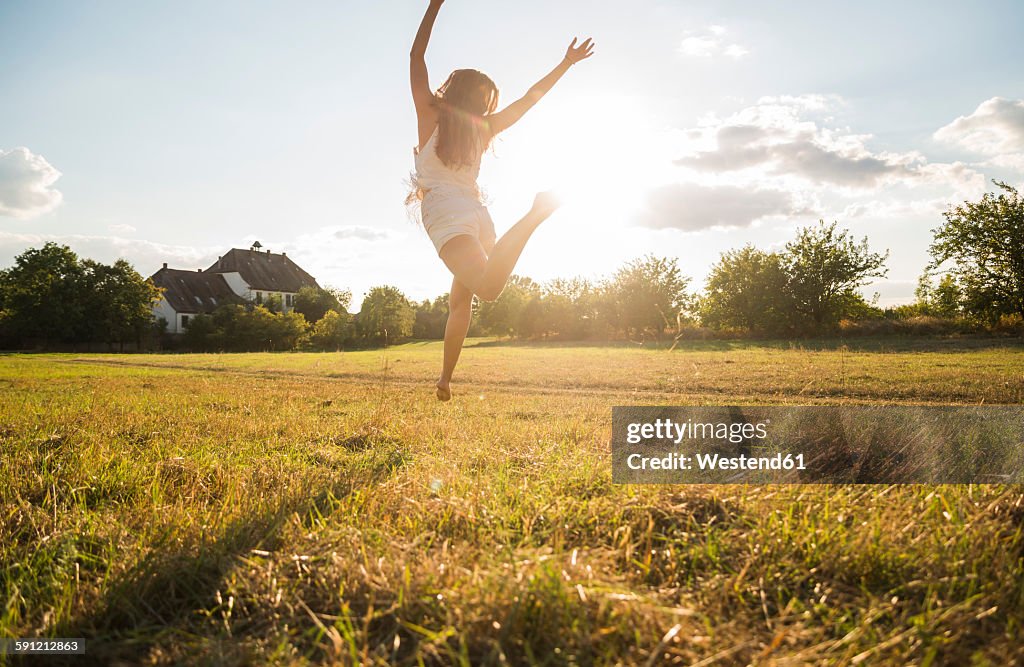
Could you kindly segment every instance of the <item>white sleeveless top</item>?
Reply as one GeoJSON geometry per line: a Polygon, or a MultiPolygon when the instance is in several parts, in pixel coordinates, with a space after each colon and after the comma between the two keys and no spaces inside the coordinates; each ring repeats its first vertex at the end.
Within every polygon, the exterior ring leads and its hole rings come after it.
{"type": "Polygon", "coordinates": [[[480,201],[480,192],[477,182],[482,158],[478,157],[473,165],[454,169],[444,164],[437,154],[436,150],[439,129],[435,128],[431,136],[421,150],[415,152],[416,184],[420,189],[438,194],[459,194],[480,201]]]}

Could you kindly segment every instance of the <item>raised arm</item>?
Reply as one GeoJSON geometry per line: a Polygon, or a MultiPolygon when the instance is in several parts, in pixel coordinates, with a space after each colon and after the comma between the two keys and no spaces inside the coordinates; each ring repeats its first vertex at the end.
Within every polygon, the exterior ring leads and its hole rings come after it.
{"type": "Polygon", "coordinates": [[[514,125],[519,120],[543,97],[547,94],[569,69],[573,65],[593,55],[594,44],[590,38],[586,39],[583,43],[577,46],[578,39],[574,38],[561,62],[547,75],[531,87],[524,96],[489,117],[490,131],[495,135],[514,125]]]}
{"type": "Polygon", "coordinates": [[[439,11],[444,0],[431,0],[421,22],[410,53],[410,78],[412,94],[417,113],[420,141],[421,146],[425,143],[437,121],[437,113],[434,107],[434,96],[430,87],[428,72],[425,61],[425,55],[433,27],[439,11]]]}

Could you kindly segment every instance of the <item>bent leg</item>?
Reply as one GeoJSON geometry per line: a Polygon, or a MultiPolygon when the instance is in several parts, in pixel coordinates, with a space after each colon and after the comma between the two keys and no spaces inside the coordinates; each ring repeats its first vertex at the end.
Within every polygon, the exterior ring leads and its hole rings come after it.
{"type": "Polygon", "coordinates": [[[451,399],[450,383],[464,343],[471,322],[473,293],[456,279],[453,282],[449,297],[449,314],[445,329],[443,366],[441,375],[437,383],[437,395],[440,400],[446,401],[451,399]]]}
{"type": "Polygon", "coordinates": [[[440,250],[439,255],[452,274],[455,280],[472,293],[475,293],[475,288],[479,286],[486,269],[488,257],[479,240],[473,236],[467,234],[457,236],[448,241],[440,250]]]}
{"type": "Polygon", "coordinates": [[[441,258],[458,281],[483,300],[491,301],[497,298],[503,289],[529,239],[538,226],[552,214],[558,205],[553,196],[541,193],[536,199],[533,208],[495,243],[488,257],[479,241],[470,236],[459,236],[446,243],[439,253],[441,258]]]}

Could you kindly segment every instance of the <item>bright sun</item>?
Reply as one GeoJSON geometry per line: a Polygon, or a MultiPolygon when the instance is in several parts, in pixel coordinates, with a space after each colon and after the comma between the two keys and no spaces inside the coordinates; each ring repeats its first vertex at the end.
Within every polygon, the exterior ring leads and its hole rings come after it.
{"type": "Polygon", "coordinates": [[[640,212],[650,190],[671,178],[671,156],[664,140],[664,132],[655,126],[639,102],[624,97],[593,96],[569,101],[544,100],[535,112],[537,117],[514,137],[517,147],[507,164],[509,178],[538,188],[555,190],[561,196],[565,211],[597,220],[621,221],[640,212]]]}

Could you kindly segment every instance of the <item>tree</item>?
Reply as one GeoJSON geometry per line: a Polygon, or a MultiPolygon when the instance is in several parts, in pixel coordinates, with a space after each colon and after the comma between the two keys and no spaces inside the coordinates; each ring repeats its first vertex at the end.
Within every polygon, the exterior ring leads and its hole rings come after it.
{"type": "Polygon", "coordinates": [[[982,319],[993,321],[1006,314],[1017,314],[1024,318],[1024,202],[1016,189],[999,180],[992,182],[1004,192],[999,194],[985,193],[978,202],[965,201],[962,205],[950,208],[944,213],[945,223],[933,231],[934,239],[929,249],[932,259],[929,269],[936,270],[947,264],[955,285],[961,290],[964,308],[970,313],[982,319]]]}
{"type": "Polygon", "coordinates": [[[933,283],[930,275],[926,272],[919,278],[918,285],[915,291],[916,302],[906,309],[914,315],[929,315],[947,318],[955,318],[963,315],[963,294],[953,275],[947,273],[940,278],[937,285],[933,283]]]}
{"type": "Polygon", "coordinates": [[[335,298],[339,305],[341,310],[338,312],[348,312],[351,307],[352,299],[352,292],[348,289],[338,288],[330,286],[323,288],[335,298]]]}
{"type": "Polygon", "coordinates": [[[299,341],[308,330],[309,325],[302,314],[293,311],[276,315],[275,320],[271,329],[267,348],[276,351],[295,349],[299,341]]]}
{"type": "Polygon", "coordinates": [[[649,331],[659,338],[667,327],[673,327],[688,304],[686,289],[690,279],[682,275],[677,258],[660,258],[648,255],[627,264],[614,275],[609,287],[614,299],[619,325],[628,336],[649,331]]]}
{"type": "Polygon", "coordinates": [[[218,335],[217,325],[213,317],[208,314],[200,314],[190,318],[181,340],[186,349],[196,352],[215,351],[223,341],[223,337],[218,335]]]}
{"type": "Polygon", "coordinates": [[[13,267],[0,272],[0,308],[3,312],[3,337],[8,344],[20,346],[34,340],[46,342],[91,342],[122,343],[130,341],[138,342],[151,331],[152,307],[161,292],[150,282],[144,279],[123,259],[109,266],[89,259],[82,260],[67,246],[47,243],[40,249],[30,248],[17,257],[13,267]]]}
{"type": "Polygon", "coordinates": [[[782,256],[777,253],[768,253],[749,245],[740,249],[726,252],[712,269],[706,283],[705,295],[701,303],[701,319],[706,326],[717,328],[734,328],[769,334],[780,333],[790,326],[793,310],[793,300],[788,288],[788,276],[782,256]]]}
{"type": "Polygon", "coordinates": [[[360,333],[368,340],[394,342],[411,336],[415,319],[414,309],[402,292],[391,286],[373,287],[365,297],[357,320],[360,333]]]}
{"type": "Polygon", "coordinates": [[[818,226],[801,229],[795,240],[787,244],[783,259],[783,265],[788,275],[788,290],[791,296],[794,311],[808,320],[816,331],[835,324],[850,311],[858,309],[864,305],[864,299],[857,293],[857,289],[867,283],[870,278],[884,277],[888,272],[883,266],[889,254],[870,253],[866,237],[859,243],[855,242],[846,230],[836,232],[837,222],[827,226],[822,220],[818,226]]]}
{"type": "Polygon", "coordinates": [[[546,284],[544,290],[544,299],[547,305],[548,330],[568,339],[579,340],[592,335],[595,326],[597,311],[594,285],[584,278],[574,278],[572,279],[555,279],[546,284]]]}
{"type": "Polygon", "coordinates": [[[0,307],[4,312],[5,337],[19,346],[32,338],[52,342],[84,340],[83,330],[85,304],[82,298],[83,270],[77,256],[69,247],[48,242],[41,249],[29,248],[15,258],[14,266],[0,273],[0,307]]]}
{"type": "Polygon", "coordinates": [[[329,312],[346,313],[351,301],[351,293],[346,290],[342,290],[309,286],[303,286],[295,296],[294,310],[304,315],[307,321],[311,323],[316,323],[329,312]]]}
{"type": "Polygon", "coordinates": [[[109,344],[117,343],[134,342],[140,345],[144,335],[151,327],[153,318],[152,307],[160,298],[161,291],[150,281],[142,277],[126,260],[120,259],[110,266],[87,259],[82,261],[83,275],[83,293],[86,305],[86,320],[83,324],[88,339],[109,344]]]}
{"type": "Polygon", "coordinates": [[[432,301],[426,299],[415,307],[415,320],[413,328],[413,337],[419,339],[443,339],[449,312],[449,295],[446,294],[436,298],[432,301]]]}
{"type": "Polygon", "coordinates": [[[545,336],[553,331],[549,317],[549,302],[540,293],[534,293],[524,302],[519,312],[516,325],[516,335],[525,338],[535,338],[545,336]]]}
{"type": "Polygon", "coordinates": [[[941,277],[934,291],[932,299],[935,314],[941,317],[954,318],[962,315],[963,309],[962,305],[963,297],[962,291],[952,275],[947,274],[941,277]]]}
{"type": "Polygon", "coordinates": [[[530,278],[512,274],[501,294],[493,301],[479,303],[479,321],[484,330],[493,335],[502,336],[521,335],[522,314],[526,305],[531,299],[540,294],[540,286],[530,278]]]}
{"type": "Polygon", "coordinates": [[[330,310],[318,321],[314,324],[306,340],[305,345],[313,349],[324,350],[340,350],[347,340],[351,338],[353,334],[352,317],[346,313],[340,313],[334,310],[330,310]]]}

